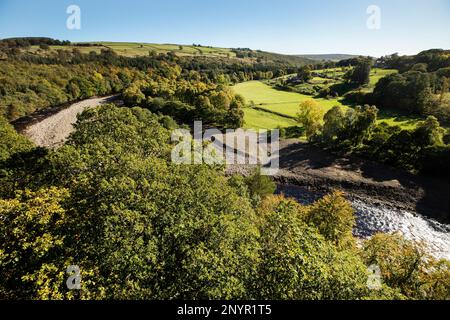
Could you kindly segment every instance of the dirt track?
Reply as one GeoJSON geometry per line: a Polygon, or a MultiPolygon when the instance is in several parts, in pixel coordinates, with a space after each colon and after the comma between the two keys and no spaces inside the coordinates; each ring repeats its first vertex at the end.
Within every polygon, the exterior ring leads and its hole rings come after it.
{"type": "Polygon", "coordinates": [[[87,108],[97,106],[111,101],[116,96],[110,96],[106,97],[88,99],[71,105],[67,108],[61,110],[56,113],[28,126],[23,130],[23,134],[26,136],[38,146],[50,148],[54,148],[62,144],[66,140],[70,133],[74,130],[73,125],[77,119],[77,115],[87,108]]]}

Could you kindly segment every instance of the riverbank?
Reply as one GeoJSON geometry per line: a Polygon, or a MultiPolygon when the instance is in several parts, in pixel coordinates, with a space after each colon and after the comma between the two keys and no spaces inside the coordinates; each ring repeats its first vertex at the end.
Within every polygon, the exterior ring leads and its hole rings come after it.
{"type": "MultiPolygon", "coordinates": [[[[388,233],[401,232],[407,239],[425,242],[429,248],[430,253],[436,257],[450,260],[450,227],[449,223],[450,201],[450,183],[446,181],[424,176],[416,176],[405,171],[356,157],[338,157],[309,144],[295,140],[281,140],[280,145],[280,168],[278,172],[273,178],[278,184],[277,193],[291,197],[304,204],[308,204],[328,193],[338,189],[344,191],[347,199],[351,202],[355,212],[357,224],[354,230],[354,235],[359,238],[366,238],[379,232],[388,233]]],[[[229,165],[226,170],[227,174],[238,174],[246,176],[252,173],[254,166],[242,165],[229,165]]]]}
{"type": "MultiPolygon", "coordinates": [[[[372,161],[353,157],[340,157],[329,153],[319,148],[297,140],[280,140],[280,170],[273,178],[279,183],[300,186],[315,192],[326,193],[336,189],[340,189],[351,195],[369,199],[375,204],[387,203],[395,208],[412,211],[416,211],[421,214],[435,219],[444,223],[450,223],[450,182],[430,177],[413,175],[405,171],[372,161]]],[[[253,170],[250,166],[233,165],[226,168],[229,174],[235,173],[247,175],[253,170]]]]}

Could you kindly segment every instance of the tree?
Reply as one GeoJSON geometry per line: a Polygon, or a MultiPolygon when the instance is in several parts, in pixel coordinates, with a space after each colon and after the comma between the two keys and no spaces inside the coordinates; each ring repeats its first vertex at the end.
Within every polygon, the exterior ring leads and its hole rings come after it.
{"type": "Polygon", "coordinates": [[[450,267],[447,261],[437,261],[425,253],[425,248],[424,244],[408,241],[398,234],[377,234],[365,242],[362,255],[367,264],[376,264],[380,269],[383,282],[392,287],[400,289],[403,294],[414,299],[450,299],[450,267]]]}
{"type": "Polygon", "coordinates": [[[282,196],[270,196],[261,202],[257,210],[259,218],[260,246],[260,261],[257,272],[257,277],[252,283],[254,295],[258,299],[296,300],[307,299],[354,299],[364,297],[367,291],[366,282],[367,276],[365,267],[357,255],[347,252],[339,252],[319,234],[314,226],[309,226],[303,221],[307,209],[291,199],[287,199],[282,196]]]}
{"type": "Polygon", "coordinates": [[[380,79],[374,90],[373,96],[376,104],[382,108],[390,108],[399,109],[411,113],[422,114],[432,114],[436,108],[436,104],[433,98],[431,87],[430,74],[415,71],[411,71],[403,74],[392,74],[380,79]]]}
{"type": "Polygon", "coordinates": [[[351,248],[355,246],[355,242],[353,236],[353,229],[356,224],[353,207],[344,197],[344,193],[338,191],[326,196],[314,203],[309,209],[306,215],[306,222],[317,227],[319,233],[325,237],[329,241],[339,248],[351,248]]]}
{"type": "Polygon", "coordinates": [[[341,130],[338,138],[338,142],[340,143],[342,148],[351,149],[360,147],[364,140],[368,139],[372,131],[376,124],[378,109],[374,106],[370,106],[366,105],[363,107],[359,106],[353,109],[348,109],[345,116],[344,124],[341,130]]]}
{"type": "Polygon", "coordinates": [[[297,79],[301,81],[302,82],[307,82],[312,79],[312,71],[310,66],[306,65],[307,66],[302,66],[299,70],[297,74],[297,79]]]}
{"type": "Polygon", "coordinates": [[[331,146],[349,150],[360,147],[364,141],[368,139],[376,124],[378,109],[374,106],[369,106],[367,105],[363,107],[359,106],[353,109],[348,109],[345,114],[337,107],[335,107],[328,112],[324,118],[324,123],[321,137],[326,144],[327,142],[331,146]]]}
{"type": "Polygon", "coordinates": [[[123,93],[124,102],[128,105],[132,106],[136,106],[140,105],[143,101],[145,101],[146,96],[142,93],[139,83],[133,83],[133,85],[132,85],[126,89],[123,93]]]}
{"type": "Polygon", "coordinates": [[[372,131],[376,124],[377,119],[378,109],[374,106],[365,105],[363,108],[359,107],[355,108],[350,124],[351,129],[348,135],[353,144],[353,146],[358,147],[363,141],[369,137],[372,131]]]}
{"type": "Polygon", "coordinates": [[[448,93],[449,89],[449,85],[447,77],[443,77],[442,84],[442,86],[440,96],[440,103],[442,104],[445,100],[446,96],[448,93]]]}
{"type": "Polygon", "coordinates": [[[324,124],[322,130],[322,137],[327,143],[331,143],[340,136],[342,132],[345,128],[345,114],[342,108],[338,106],[335,106],[327,112],[324,116],[324,124]]]}
{"type": "Polygon", "coordinates": [[[345,77],[346,77],[348,81],[358,86],[363,86],[369,84],[370,80],[370,74],[372,65],[372,61],[369,59],[362,59],[352,70],[348,71],[348,72],[345,77]]]}
{"type": "Polygon", "coordinates": [[[439,145],[443,145],[443,136],[446,131],[440,125],[438,120],[433,116],[429,116],[425,121],[421,121],[418,125],[414,131],[414,142],[420,150],[428,146],[439,145]]]}
{"type": "MultiPolygon", "coordinates": [[[[62,283],[54,289],[53,293],[47,292],[46,283],[40,285],[38,279],[42,279],[43,267],[56,266],[58,254],[63,249],[64,239],[64,225],[66,221],[66,213],[60,203],[69,197],[67,189],[50,188],[33,192],[29,190],[17,193],[16,199],[0,200],[0,240],[0,267],[2,271],[2,276],[0,280],[0,296],[4,299],[17,299],[34,296],[38,298],[63,298],[59,293],[62,283]]],[[[59,271],[64,272],[63,268],[58,264],[59,271]]]]}
{"type": "Polygon", "coordinates": [[[411,69],[411,71],[416,71],[424,73],[427,73],[427,69],[428,67],[426,63],[418,63],[414,65],[411,69]]]}
{"type": "Polygon", "coordinates": [[[317,102],[313,100],[306,100],[300,104],[300,110],[297,115],[297,119],[300,124],[304,126],[307,138],[311,141],[315,135],[319,132],[322,126],[322,119],[323,115],[317,102]]]}
{"type": "MultiPolygon", "coordinates": [[[[77,262],[89,270],[96,266],[100,275],[95,282],[102,291],[102,297],[113,299],[159,299],[190,298],[194,299],[219,298],[228,299],[245,297],[247,284],[256,267],[257,251],[257,232],[254,222],[255,216],[249,200],[240,196],[229,184],[222,171],[204,165],[194,166],[173,164],[170,159],[170,132],[159,125],[159,117],[139,108],[129,109],[107,105],[85,111],[80,117],[67,145],[50,155],[52,171],[50,179],[63,188],[69,188],[71,196],[67,201],[67,208],[72,208],[70,217],[71,227],[65,230],[65,249],[76,248],[77,262]]],[[[59,255],[58,259],[71,256],[71,251],[59,255]]],[[[96,291],[88,291],[92,295],[97,295],[96,291]]]]}
{"type": "Polygon", "coordinates": [[[271,177],[267,176],[261,174],[261,169],[259,166],[249,177],[245,178],[245,182],[252,198],[257,200],[265,198],[265,197],[274,193],[276,189],[276,184],[272,181],[271,177]]]}

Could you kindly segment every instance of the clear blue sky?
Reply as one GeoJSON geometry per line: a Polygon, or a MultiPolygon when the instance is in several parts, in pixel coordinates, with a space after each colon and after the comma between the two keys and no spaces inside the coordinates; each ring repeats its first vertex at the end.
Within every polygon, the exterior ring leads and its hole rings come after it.
{"type": "Polygon", "coordinates": [[[433,48],[450,48],[450,0],[145,0],[27,0],[0,0],[0,38],[27,36],[44,36],[73,41],[116,41],[187,44],[198,43],[205,45],[228,47],[247,47],[275,52],[295,54],[318,53],[346,53],[378,56],[391,53],[414,54],[422,50],[433,48]],[[66,25],[66,7],[76,3],[81,9],[81,30],[67,30],[66,25]],[[370,30],[366,27],[367,15],[366,8],[373,4],[381,7],[381,30],[370,30]]]}

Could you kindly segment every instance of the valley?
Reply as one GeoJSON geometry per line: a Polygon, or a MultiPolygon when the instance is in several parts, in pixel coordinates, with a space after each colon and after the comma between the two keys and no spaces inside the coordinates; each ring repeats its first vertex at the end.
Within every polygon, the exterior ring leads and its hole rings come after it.
{"type": "Polygon", "coordinates": [[[189,299],[334,300],[447,299],[450,268],[450,180],[449,173],[450,145],[447,71],[450,61],[447,50],[431,49],[412,56],[363,57],[332,55],[325,61],[299,55],[284,55],[260,50],[215,48],[208,46],[105,42],[79,43],[43,38],[23,38],[0,40],[0,265],[5,277],[0,280],[0,299],[189,299]],[[281,140],[272,141],[262,156],[273,158],[278,170],[272,176],[264,175],[260,165],[206,162],[205,148],[228,139],[227,130],[240,133],[233,140],[232,153],[245,156],[249,151],[246,133],[238,129],[280,129],[281,140]],[[81,266],[83,290],[75,293],[64,286],[65,269],[74,263],[81,266]],[[374,262],[379,265],[384,287],[374,292],[367,284],[368,271],[374,262]],[[215,135],[198,143],[189,138],[198,121],[215,135]]]}

